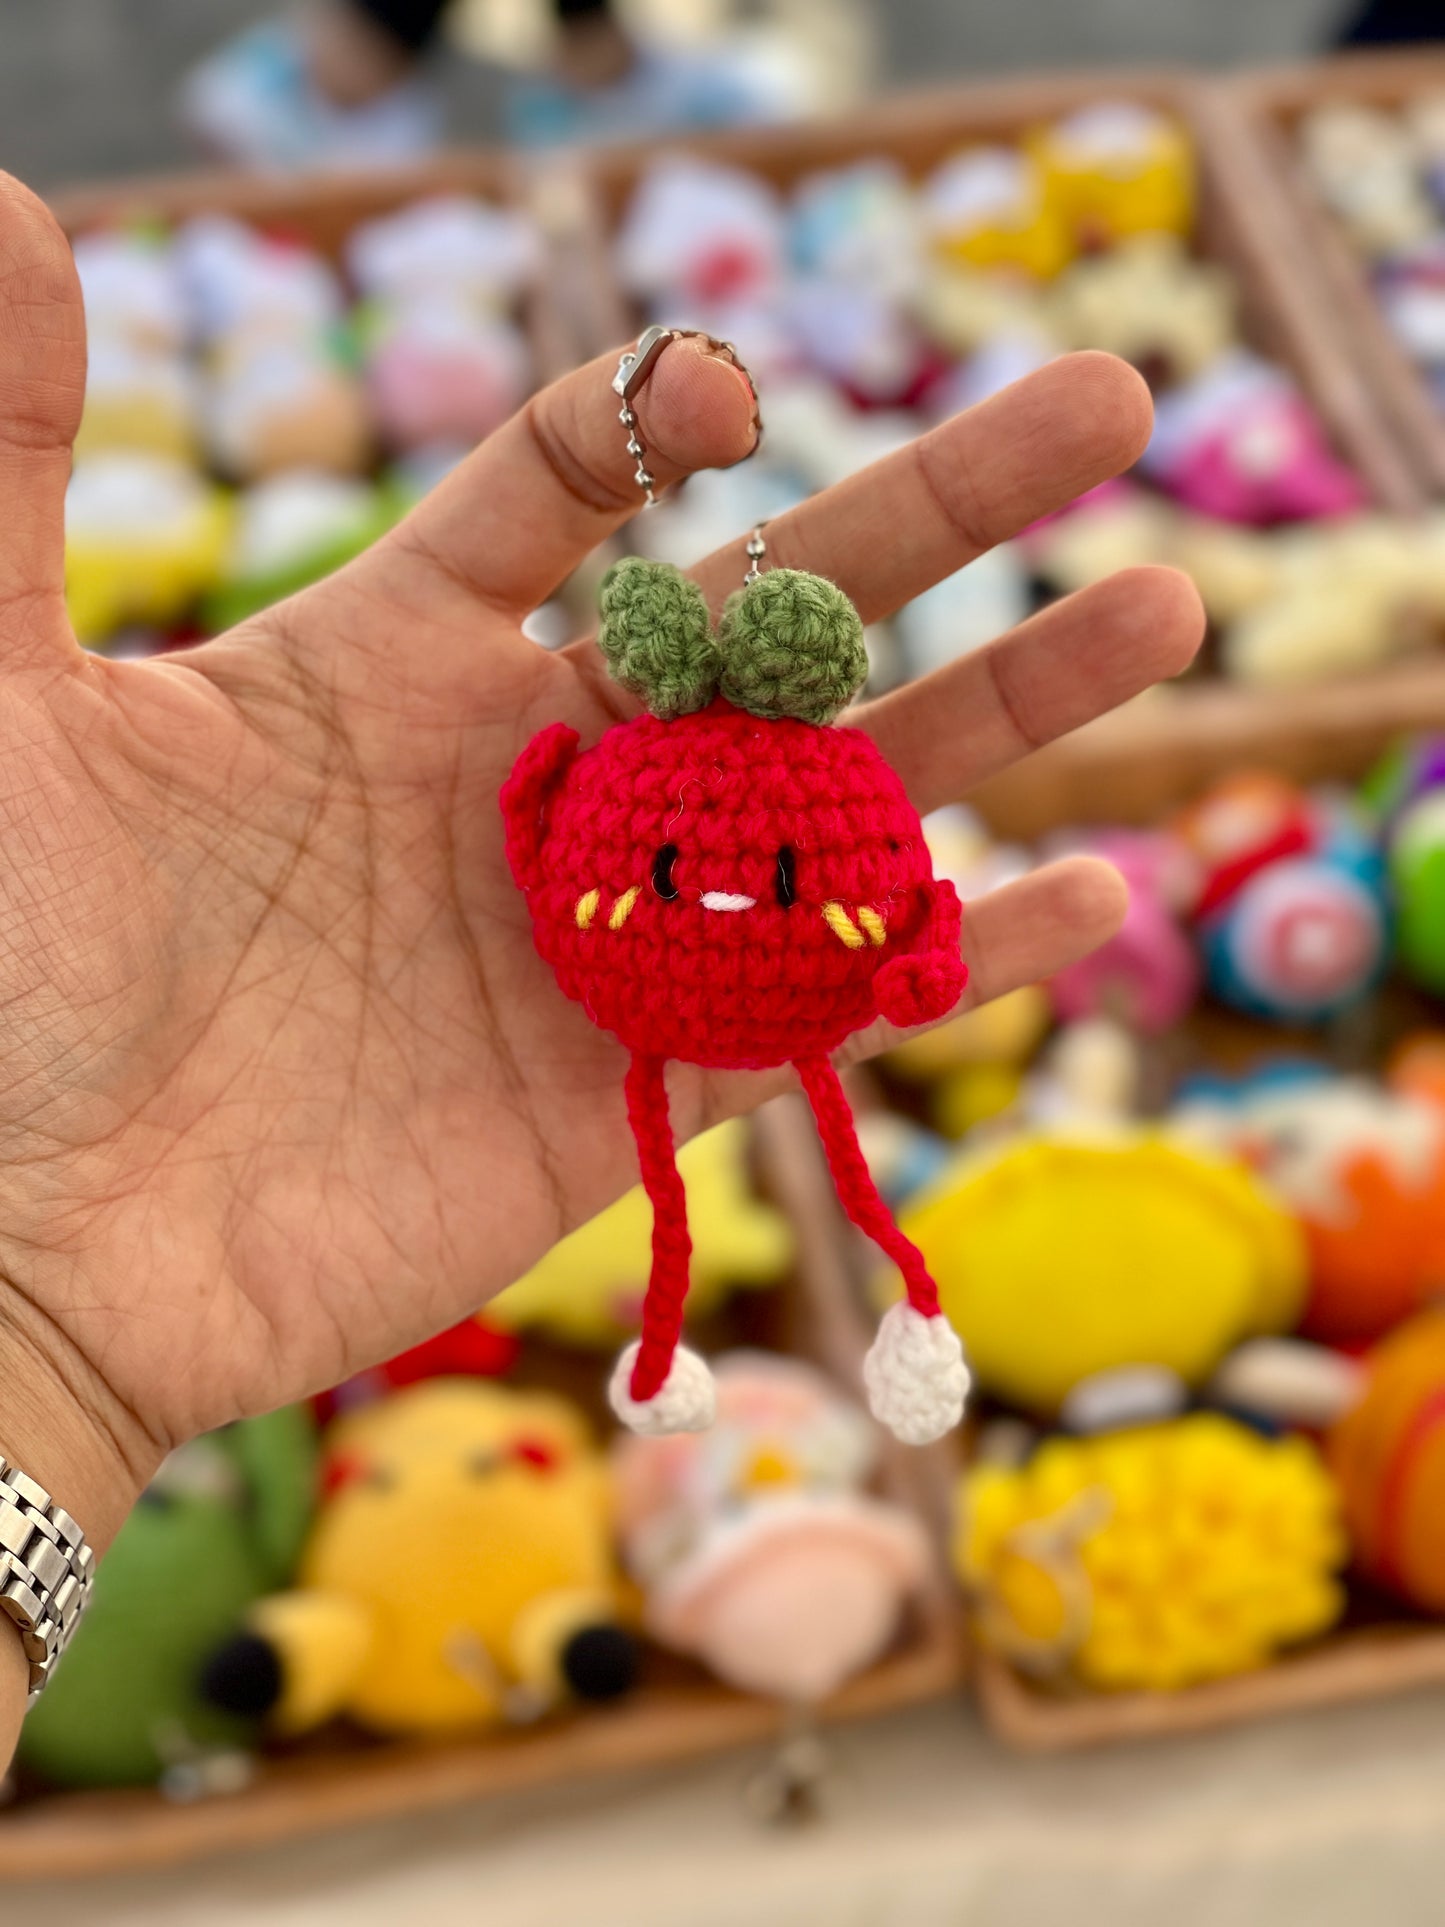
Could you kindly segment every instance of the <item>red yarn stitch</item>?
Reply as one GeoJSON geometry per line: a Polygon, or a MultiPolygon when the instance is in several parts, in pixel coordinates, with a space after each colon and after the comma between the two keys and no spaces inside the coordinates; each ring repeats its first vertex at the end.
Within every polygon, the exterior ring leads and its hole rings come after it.
{"type": "Polygon", "coordinates": [[[823,1094],[829,1052],[881,1015],[902,1024],[934,1021],[953,1007],[967,980],[958,945],[961,907],[950,882],[934,879],[919,820],[897,776],[868,737],[856,729],[753,717],[719,699],[700,712],[666,722],[646,714],[610,728],[596,746],[578,754],[576,733],[560,723],[542,731],[524,751],[502,791],[509,861],[531,909],[536,945],[566,992],[635,1053],[627,1098],[646,1188],[655,1208],[654,1256],[632,1396],[645,1400],[664,1382],[681,1325],[688,1248],[683,1194],[676,1174],[660,1066],[666,1058],[717,1068],[765,1068],[806,1059],[814,1105],[849,1213],[899,1260],[919,1311],[937,1310],[932,1284],[870,1184],[842,1097],[823,1094]],[[823,917],[826,904],[841,906],[860,941],[847,946],[823,917]],[[653,868],[664,845],[677,851],[667,868],[673,895],[659,894],[653,868]],[[884,941],[875,946],[858,916],[865,907],[883,923],[884,941]],[[747,909],[708,909],[703,898],[752,898],[747,909]],[[789,890],[777,888],[779,851],[792,852],[789,890]],[[579,926],[578,905],[598,893],[579,926]]]}
{"type": "Polygon", "coordinates": [[[938,1316],[940,1309],[937,1289],[920,1251],[899,1230],[874,1184],[857,1140],[852,1110],[835,1069],[826,1057],[800,1058],[795,1065],[813,1111],[838,1196],[850,1219],[893,1260],[902,1274],[910,1306],[924,1317],[938,1316]]]}

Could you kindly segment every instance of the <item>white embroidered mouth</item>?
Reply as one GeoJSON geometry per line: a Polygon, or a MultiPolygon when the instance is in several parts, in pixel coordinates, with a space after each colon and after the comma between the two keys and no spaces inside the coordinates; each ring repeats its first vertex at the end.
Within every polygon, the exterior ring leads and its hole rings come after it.
{"type": "Polygon", "coordinates": [[[756,899],[748,895],[715,891],[702,893],[700,900],[702,907],[712,910],[723,911],[742,911],[755,907],[756,899]]]}

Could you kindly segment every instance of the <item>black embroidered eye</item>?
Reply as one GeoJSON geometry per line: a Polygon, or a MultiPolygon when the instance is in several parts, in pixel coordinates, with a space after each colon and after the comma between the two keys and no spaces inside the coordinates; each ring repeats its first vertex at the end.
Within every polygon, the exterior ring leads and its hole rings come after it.
{"type": "Polygon", "coordinates": [[[789,907],[796,901],[796,865],[794,852],[790,846],[783,846],[778,852],[775,869],[775,892],[778,903],[785,908],[789,907]]]}
{"type": "Polygon", "coordinates": [[[678,855],[677,845],[669,843],[660,847],[653,860],[651,881],[655,893],[664,900],[675,900],[680,893],[673,879],[673,868],[678,855]]]}

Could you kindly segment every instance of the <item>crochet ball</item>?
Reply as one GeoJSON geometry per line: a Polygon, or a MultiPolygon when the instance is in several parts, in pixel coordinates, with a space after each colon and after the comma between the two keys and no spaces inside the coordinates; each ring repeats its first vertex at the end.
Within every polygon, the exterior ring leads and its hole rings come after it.
{"type": "MultiPolygon", "coordinates": [[[[921,936],[930,914],[931,866],[919,819],[896,776],[867,736],[851,728],[819,728],[787,717],[766,722],[718,700],[699,713],[666,722],[648,714],[610,729],[598,744],[549,779],[535,888],[529,892],[538,947],[564,991],[625,1044],[655,1055],[716,1067],[762,1068],[835,1047],[880,1014],[874,975],[921,936]]],[[[559,761],[576,742],[571,731],[561,731],[553,749],[559,761]]]]}

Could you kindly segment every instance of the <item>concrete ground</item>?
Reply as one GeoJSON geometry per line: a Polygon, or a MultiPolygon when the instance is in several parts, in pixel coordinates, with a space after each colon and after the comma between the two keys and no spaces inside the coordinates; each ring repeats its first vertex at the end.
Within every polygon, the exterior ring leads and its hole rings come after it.
{"type": "MultiPolygon", "coordinates": [[[[0,164],[39,185],[181,164],[190,156],[170,120],[171,99],[178,75],[225,35],[279,8],[260,0],[11,0],[0,9],[0,164]]],[[[1064,0],[1012,0],[1002,7],[977,0],[876,0],[888,80],[931,79],[1027,66],[1148,61],[1237,62],[1288,57],[1321,44],[1342,0],[1064,0]]],[[[441,62],[454,135],[485,139],[494,124],[497,76],[457,58],[441,62]]]]}

